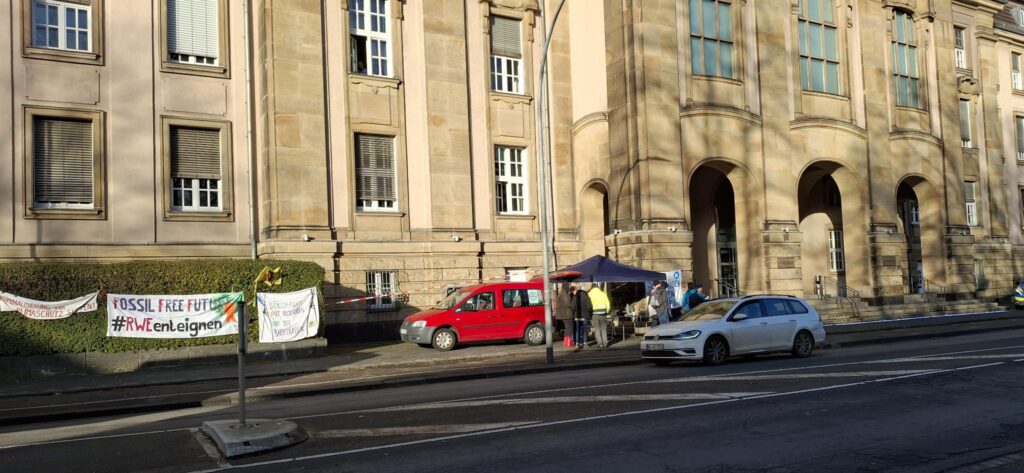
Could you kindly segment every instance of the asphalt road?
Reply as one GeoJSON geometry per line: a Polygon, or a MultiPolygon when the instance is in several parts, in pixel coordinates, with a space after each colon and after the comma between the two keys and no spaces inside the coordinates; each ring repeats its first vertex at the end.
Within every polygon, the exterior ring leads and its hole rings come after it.
{"type": "Polygon", "coordinates": [[[250,403],[250,417],[294,420],[310,433],[309,441],[280,451],[227,461],[196,430],[202,421],[234,418],[236,408],[215,406],[154,413],[11,426],[0,429],[0,472],[91,471],[113,472],[239,470],[257,472],[302,471],[386,472],[617,471],[805,472],[1024,472],[1024,376],[1024,329],[820,351],[808,359],[771,356],[737,360],[716,368],[684,363],[664,368],[647,365],[535,374],[250,403]]]}

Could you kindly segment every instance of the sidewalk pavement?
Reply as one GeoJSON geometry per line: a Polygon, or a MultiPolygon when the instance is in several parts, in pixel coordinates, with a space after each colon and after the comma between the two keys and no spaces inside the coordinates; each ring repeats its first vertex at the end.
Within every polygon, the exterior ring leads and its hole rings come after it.
{"type": "MultiPolygon", "coordinates": [[[[441,352],[409,343],[395,342],[332,346],[327,356],[283,361],[248,361],[246,370],[247,400],[261,400],[327,393],[374,389],[395,386],[642,363],[639,356],[639,337],[623,338],[619,337],[608,349],[571,350],[555,343],[554,364],[547,364],[545,347],[532,347],[521,344],[496,343],[461,346],[449,352],[441,352]]],[[[127,374],[56,376],[0,386],[0,396],[5,407],[0,410],[0,424],[15,424],[48,419],[94,416],[117,413],[162,410],[175,408],[234,404],[237,400],[237,365],[228,364],[186,368],[145,369],[127,374]]],[[[1003,311],[991,313],[939,316],[825,326],[828,337],[822,349],[929,337],[948,336],[1024,327],[1024,312],[1003,311]]]]}

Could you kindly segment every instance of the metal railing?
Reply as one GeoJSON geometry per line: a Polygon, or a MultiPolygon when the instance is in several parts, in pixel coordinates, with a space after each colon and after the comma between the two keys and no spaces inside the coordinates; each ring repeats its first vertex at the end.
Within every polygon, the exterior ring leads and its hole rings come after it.
{"type": "Polygon", "coordinates": [[[712,279],[715,283],[716,297],[743,297],[744,293],[738,288],[738,284],[735,285],[727,281],[718,279],[712,279]]]}
{"type": "Polygon", "coordinates": [[[943,313],[947,312],[948,293],[946,286],[923,277],[912,276],[904,275],[902,278],[909,295],[914,295],[919,294],[925,297],[927,302],[929,296],[934,298],[931,302],[937,302],[942,306],[943,313]]]}
{"type": "Polygon", "coordinates": [[[856,317],[860,317],[858,302],[861,296],[861,292],[834,278],[829,276],[817,275],[815,281],[815,293],[821,299],[833,299],[837,306],[841,306],[844,300],[848,303],[853,310],[856,317]]]}

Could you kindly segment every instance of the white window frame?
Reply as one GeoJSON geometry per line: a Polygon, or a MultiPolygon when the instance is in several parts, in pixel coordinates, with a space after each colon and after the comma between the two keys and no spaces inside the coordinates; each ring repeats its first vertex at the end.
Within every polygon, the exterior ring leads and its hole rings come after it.
{"type": "Polygon", "coordinates": [[[829,229],[827,234],[828,238],[829,264],[829,268],[830,272],[839,273],[845,272],[845,258],[843,242],[843,229],[829,229]]]}
{"type": "Polygon", "coordinates": [[[522,77],[523,73],[522,60],[503,56],[491,55],[491,82],[493,91],[515,94],[523,94],[523,82],[522,77]]]}
{"type": "MultiPolygon", "coordinates": [[[[93,28],[92,5],[73,4],[57,0],[33,0],[31,4],[31,43],[33,47],[79,52],[92,52],[93,28]],[[57,24],[53,25],[48,22],[42,23],[37,23],[36,10],[39,4],[46,8],[52,7],[57,9],[57,24]],[[86,48],[70,48],[67,44],[67,34],[72,31],[77,32],[85,31],[87,36],[86,48]],[[49,30],[57,30],[57,46],[50,46],[48,39],[45,44],[37,44],[36,27],[44,27],[47,31],[47,39],[49,30]],[[78,17],[77,11],[85,11],[86,15],[87,27],[83,29],[77,27],[77,18],[75,27],[68,27],[67,22],[67,14],[68,10],[76,11],[75,17],[78,17]]],[[[76,33],[76,43],[78,37],[76,33]]]]}
{"type": "Polygon", "coordinates": [[[1015,141],[1016,153],[1018,164],[1024,163],[1024,116],[1020,115],[1014,115],[1015,141]]]}
{"type": "MultiPolygon", "coordinates": [[[[90,202],[37,201],[35,195],[32,196],[32,208],[46,210],[88,210],[95,209],[97,204],[95,196],[97,184],[93,176],[92,187],[92,197],[90,202]]],[[[95,176],[95,164],[91,155],[94,153],[95,141],[96,136],[90,136],[90,157],[86,159],[87,164],[92,168],[89,173],[95,176]]],[[[61,120],[74,121],[82,121],[60,116],[50,116],[38,115],[32,118],[33,121],[39,119],[61,121],[61,120]]],[[[36,182],[33,175],[33,189],[37,189],[40,183],[36,182]]],[[[34,161],[38,158],[32,149],[32,158],[34,161]]],[[[33,172],[38,164],[33,161],[33,172]]],[[[90,130],[93,130],[91,120],[90,122],[90,130]]],[[[35,134],[35,128],[31,131],[35,134]]],[[[36,126],[35,121],[32,126],[36,126]]]]}
{"type": "Polygon", "coordinates": [[[839,48],[839,34],[835,9],[833,0],[804,0],[800,2],[801,10],[798,20],[798,25],[800,45],[801,80],[803,90],[838,95],[842,93],[841,84],[841,74],[839,48]],[[810,2],[815,2],[819,11],[817,18],[811,16],[810,2]],[[820,65],[820,74],[811,71],[816,65],[820,65]],[[829,48],[828,36],[831,31],[832,37],[832,48],[829,48]],[[835,71],[834,78],[830,72],[830,67],[834,67],[835,71]]]}
{"type": "Polygon", "coordinates": [[[1024,28],[1024,8],[1017,7],[1012,10],[1012,15],[1017,26],[1024,28]]]}
{"type": "Polygon", "coordinates": [[[223,207],[223,187],[221,179],[199,178],[185,178],[173,177],[172,182],[172,203],[170,207],[172,211],[183,211],[200,212],[221,211],[223,207]],[[185,205],[185,199],[186,193],[191,193],[191,204],[185,205]],[[209,205],[212,196],[216,197],[217,205],[209,205]],[[207,205],[201,205],[202,196],[206,197],[207,205]],[[182,203],[178,205],[174,205],[175,200],[182,203]]]}
{"type": "Polygon", "coordinates": [[[967,53],[966,46],[966,30],[964,27],[954,26],[954,57],[955,67],[961,69],[968,69],[967,53]]]}
{"type": "Polygon", "coordinates": [[[528,168],[524,153],[525,149],[499,145],[494,147],[495,185],[495,202],[497,213],[501,215],[529,215],[529,189],[528,168]]]}
{"type": "Polygon", "coordinates": [[[1012,89],[1016,91],[1024,91],[1024,79],[1021,72],[1022,67],[1021,60],[1021,53],[1011,53],[1011,65],[1012,69],[1011,78],[1012,89]]]}
{"type": "MultiPolygon", "coordinates": [[[[350,35],[363,38],[362,53],[366,60],[365,70],[360,69],[357,55],[350,58],[350,67],[351,73],[356,74],[383,77],[394,77],[394,69],[392,62],[391,17],[391,0],[349,0],[349,11],[350,35]]],[[[354,40],[349,53],[356,53],[359,46],[354,40]]]]}
{"type": "Polygon", "coordinates": [[[399,294],[398,285],[398,272],[391,270],[370,270],[365,273],[366,288],[367,300],[367,311],[392,311],[397,309],[398,305],[395,296],[399,294]]]}
{"type": "Polygon", "coordinates": [[[910,13],[898,10],[894,12],[893,23],[893,34],[891,41],[893,93],[895,106],[901,106],[922,109],[924,99],[921,89],[921,75],[915,31],[916,25],[910,13]],[[903,55],[904,61],[900,61],[900,51],[904,51],[903,55]],[[899,37],[899,31],[904,31],[903,39],[899,37]],[[906,98],[901,93],[901,89],[906,93],[906,98]],[[901,84],[906,86],[905,91],[901,84]]]}
{"type": "Polygon", "coordinates": [[[977,195],[977,191],[976,182],[969,181],[965,181],[965,198],[966,220],[968,226],[975,227],[979,225],[976,197],[977,195]]]}
{"type": "Polygon", "coordinates": [[[973,148],[973,134],[972,130],[973,122],[971,115],[971,102],[967,99],[959,99],[959,108],[961,131],[961,142],[963,148],[973,148]]]}

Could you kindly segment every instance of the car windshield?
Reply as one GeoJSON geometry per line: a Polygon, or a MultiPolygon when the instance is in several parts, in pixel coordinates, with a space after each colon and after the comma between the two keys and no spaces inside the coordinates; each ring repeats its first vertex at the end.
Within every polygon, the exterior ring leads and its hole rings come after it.
{"type": "Polygon", "coordinates": [[[721,319],[738,301],[733,300],[722,300],[720,301],[709,301],[699,305],[694,309],[688,312],[679,319],[681,321],[711,320],[721,319]]]}
{"type": "Polygon", "coordinates": [[[471,290],[462,289],[451,294],[446,297],[435,305],[434,308],[447,310],[452,308],[472,293],[471,290]]]}

